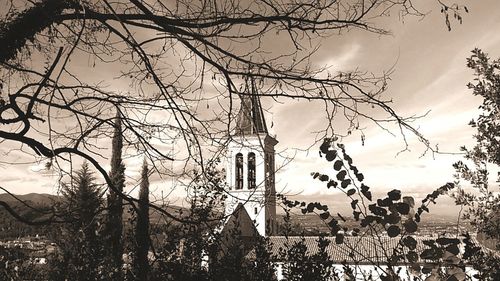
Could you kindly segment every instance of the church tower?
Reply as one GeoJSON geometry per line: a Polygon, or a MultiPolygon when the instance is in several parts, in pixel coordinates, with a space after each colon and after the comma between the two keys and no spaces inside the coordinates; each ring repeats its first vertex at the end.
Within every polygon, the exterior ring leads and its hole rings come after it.
{"type": "Polygon", "coordinates": [[[237,127],[230,139],[227,150],[227,158],[226,179],[229,187],[228,194],[225,204],[225,214],[228,216],[243,206],[252,221],[258,233],[263,236],[269,236],[276,233],[276,202],[275,179],[275,145],[279,142],[274,138],[268,132],[263,112],[253,79],[247,85],[246,94],[241,96],[241,107],[237,117],[237,127]]]}

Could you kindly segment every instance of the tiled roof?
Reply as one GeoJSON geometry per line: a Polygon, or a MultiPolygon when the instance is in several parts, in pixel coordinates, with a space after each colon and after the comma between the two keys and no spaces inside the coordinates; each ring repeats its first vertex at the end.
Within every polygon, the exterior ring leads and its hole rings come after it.
{"type": "MultiPolygon", "coordinates": [[[[408,248],[401,246],[397,247],[400,242],[400,237],[393,238],[387,237],[366,236],[362,237],[346,236],[342,244],[337,244],[334,237],[325,237],[325,239],[331,241],[327,247],[326,250],[331,260],[337,263],[345,262],[350,263],[358,263],[360,264],[367,263],[371,264],[376,263],[383,263],[387,262],[388,258],[392,256],[395,249],[403,250],[407,254],[408,248]]],[[[307,254],[312,255],[319,251],[318,242],[318,237],[315,236],[303,237],[270,236],[269,238],[271,246],[271,253],[279,259],[280,249],[286,249],[299,242],[303,241],[307,248],[307,254]]],[[[419,255],[424,249],[430,248],[422,242],[430,239],[436,239],[436,237],[419,237],[413,236],[417,243],[415,252],[419,255]]],[[[247,257],[251,259],[255,257],[255,253],[252,250],[247,257]]],[[[425,262],[421,260],[419,262],[425,262]]]]}

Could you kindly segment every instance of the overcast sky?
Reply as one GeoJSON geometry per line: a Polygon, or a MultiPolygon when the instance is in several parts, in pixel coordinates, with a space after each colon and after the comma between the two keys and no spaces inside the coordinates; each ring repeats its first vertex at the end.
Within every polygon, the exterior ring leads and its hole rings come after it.
{"type": "MultiPolygon", "coordinates": [[[[394,68],[386,95],[393,99],[393,108],[402,116],[428,114],[414,123],[421,133],[442,151],[456,153],[460,145],[471,145],[473,132],[467,123],[478,114],[477,108],[481,100],[472,96],[465,85],[474,78],[465,64],[471,50],[477,46],[495,58],[500,57],[500,3],[496,0],[467,1],[470,14],[463,14],[463,25],[452,20],[452,32],[448,31],[443,16],[433,1],[414,1],[422,11],[430,11],[426,17],[399,19],[395,16],[379,21],[383,26],[392,31],[392,35],[384,36],[358,31],[325,39],[320,50],[314,57],[314,63],[320,66],[332,65],[333,69],[350,70],[357,68],[378,73],[394,68]]],[[[402,189],[407,194],[420,197],[445,183],[453,180],[452,163],[462,158],[458,155],[424,153],[425,149],[411,134],[407,134],[410,151],[399,153],[405,146],[402,137],[394,131],[395,135],[386,132],[369,122],[361,122],[366,141],[362,146],[360,132],[355,132],[349,137],[342,140],[359,169],[365,174],[366,182],[377,193],[384,193],[394,188],[402,189]]],[[[325,125],[319,104],[287,101],[284,105],[263,99],[268,127],[278,138],[277,150],[289,156],[296,154],[294,160],[277,174],[277,190],[291,194],[301,194],[312,200],[323,199],[334,203],[336,196],[325,196],[336,192],[326,190],[323,185],[312,180],[310,172],[331,172],[331,166],[318,156],[316,146],[308,152],[297,152],[289,148],[308,148],[315,139],[314,131],[325,125]]],[[[44,162],[37,165],[0,165],[2,185],[15,187],[14,193],[22,194],[31,192],[52,193],[56,191],[56,177],[40,175],[44,162]]],[[[127,163],[127,171],[130,176],[137,175],[140,159],[129,159],[127,163]]],[[[153,181],[153,190],[159,190],[162,183],[153,181]]],[[[10,157],[16,158],[15,152],[10,157]]]]}

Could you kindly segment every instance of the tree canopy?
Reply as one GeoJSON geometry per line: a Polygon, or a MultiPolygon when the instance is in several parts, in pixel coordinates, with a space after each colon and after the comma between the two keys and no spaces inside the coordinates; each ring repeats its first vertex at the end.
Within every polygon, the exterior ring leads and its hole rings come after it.
{"type": "MultiPolygon", "coordinates": [[[[33,155],[40,161],[47,161],[47,166],[62,175],[68,175],[73,157],[85,159],[97,169],[111,189],[116,189],[101,162],[109,155],[107,140],[114,132],[114,111],[122,117],[123,145],[130,154],[146,154],[155,173],[164,178],[184,179],[181,184],[192,185],[190,170],[203,169],[220,156],[235,126],[241,98],[250,94],[281,101],[296,100],[323,102],[326,121],[321,136],[349,134],[358,128],[360,120],[367,119],[382,127],[395,122],[403,137],[410,132],[428,145],[427,141],[410,123],[415,117],[406,117],[394,111],[389,100],[382,96],[387,86],[388,73],[372,73],[356,70],[345,72],[312,64],[310,59],[321,47],[322,38],[354,32],[364,32],[385,35],[391,32],[377,25],[377,19],[386,16],[423,16],[410,0],[334,1],[293,1],[279,0],[249,1],[240,0],[222,1],[93,1],[55,0],[25,1],[3,0],[2,5],[7,8],[0,16],[0,84],[2,89],[0,97],[0,141],[14,145],[14,149],[33,155]],[[342,118],[349,124],[345,131],[333,130],[333,118],[342,118]],[[258,90],[250,93],[244,82],[254,80],[258,90]]],[[[435,7],[442,7],[442,14],[459,14],[466,7],[438,2],[435,7]]],[[[136,199],[128,197],[128,201],[137,203],[136,199]]]]}

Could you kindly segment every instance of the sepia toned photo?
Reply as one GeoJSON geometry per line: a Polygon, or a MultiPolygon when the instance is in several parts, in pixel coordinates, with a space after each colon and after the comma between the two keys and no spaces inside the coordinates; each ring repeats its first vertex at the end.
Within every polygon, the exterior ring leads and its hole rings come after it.
{"type": "Polygon", "coordinates": [[[0,281],[400,281],[500,281],[500,2],[493,0],[0,0],[0,281]]]}

